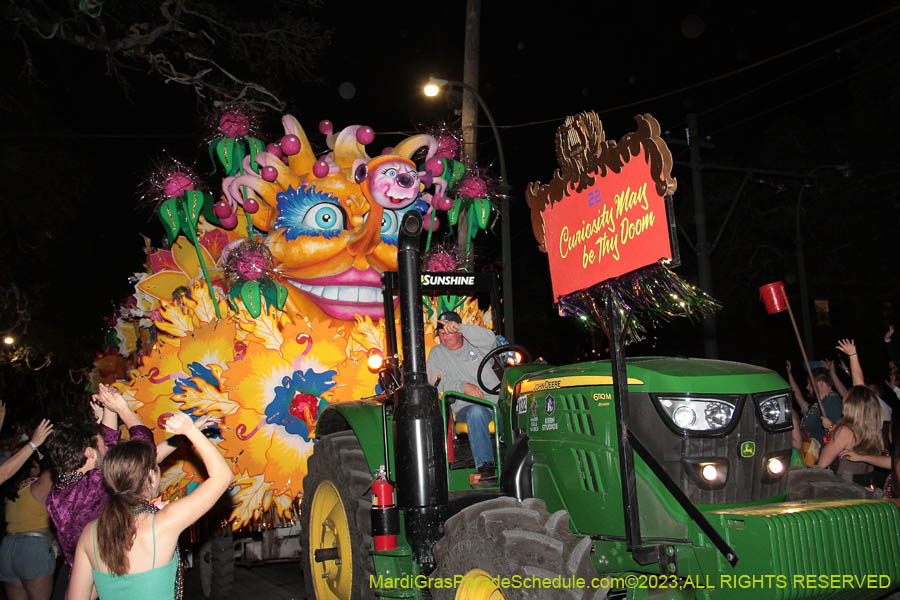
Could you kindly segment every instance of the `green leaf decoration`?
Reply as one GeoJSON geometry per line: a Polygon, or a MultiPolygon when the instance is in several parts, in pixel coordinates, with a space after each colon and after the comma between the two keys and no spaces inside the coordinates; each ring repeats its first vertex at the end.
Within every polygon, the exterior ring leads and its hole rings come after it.
{"type": "Polygon", "coordinates": [[[243,143],[236,143],[234,147],[234,152],[232,170],[227,174],[231,177],[239,172],[242,172],[242,167],[243,159],[246,154],[243,143]]]}
{"type": "Polygon", "coordinates": [[[180,224],[178,216],[177,203],[178,198],[170,198],[162,203],[158,210],[158,215],[165,229],[167,235],[169,246],[173,243],[178,236],[180,228],[180,224]]]}
{"type": "Polygon", "coordinates": [[[479,227],[478,220],[472,209],[467,213],[468,217],[468,235],[470,239],[473,239],[479,231],[479,227]]]}
{"type": "Polygon", "coordinates": [[[453,205],[450,211],[448,211],[448,220],[451,225],[456,225],[459,219],[462,205],[462,199],[459,198],[455,200],[453,205]]]}
{"type": "Polygon", "coordinates": [[[240,164],[235,162],[235,139],[230,137],[219,139],[215,146],[216,155],[228,176],[233,175],[233,169],[236,164],[240,164]]]}
{"type": "Polygon", "coordinates": [[[448,187],[452,188],[462,179],[466,171],[465,165],[461,162],[453,160],[450,160],[450,171],[447,170],[447,164],[445,163],[445,178],[448,182],[448,187]],[[446,176],[449,172],[450,175],[449,180],[446,176]]]}
{"type": "Polygon", "coordinates": [[[257,280],[259,284],[263,297],[266,301],[267,307],[275,306],[276,302],[276,294],[277,294],[275,282],[268,278],[264,278],[257,280]]]}
{"type": "Polygon", "coordinates": [[[455,311],[459,304],[459,296],[455,295],[446,295],[438,297],[438,304],[439,314],[450,311],[455,311]]]}
{"type": "Polygon", "coordinates": [[[435,312],[431,302],[429,298],[422,296],[422,304],[426,311],[426,318],[430,320],[435,314],[435,312]]]}
{"type": "Polygon", "coordinates": [[[476,218],[475,219],[480,229],[485,229],[490,219],[491,209],[491,202],[486,198],[473,199],[472,213],[473,211],[476,218]]]}
{"type": "Polygon", "coordinates": [[[288,291],[285,285],[276,282],[276,306],[279,310],[283,310],[288,296],[288,291]]]}
{"type": "Polygon", "coordinates": [[[245,139],[249,147],[250,157],[251,157],[250,164],[255,173],[259,173],[260,166],[256,163],[256,156],[261,152],[265,151],[265,143],[261,140],[247,136],[243,139],[245,139]]]}
{"type": "Polygon", "coordinates": [[[209,197],[207,202],[204,202],[202,210],[202,215],[208,222],[217,227],[221,227],[221,222],[219,218],[215,215],[214,209],[215,203],[211,197],[209,197]]]}
{"type": "Polygon", "coordinates": [[[191,225],[186,214],[185,202],[183,197],[178,197],[177,212],[181,231],[193,241],[192,234],[196,237],[195,230],[191,225]]]}
{"type": "Polygon", "coordinates": [[[247,281],[242,284],[240,290],[241,298],[245,307],[253,318],[257,317],[261,314],[262,302],[259,284],[255,281],[247,281]]]}
{"type": "Polygon", "coordinates": [[[192,229],[196,229],[200,216],[203,212],[206,197],[203,191],[189,190],[184,193],[184,208],[187,219],[192,229]]]}

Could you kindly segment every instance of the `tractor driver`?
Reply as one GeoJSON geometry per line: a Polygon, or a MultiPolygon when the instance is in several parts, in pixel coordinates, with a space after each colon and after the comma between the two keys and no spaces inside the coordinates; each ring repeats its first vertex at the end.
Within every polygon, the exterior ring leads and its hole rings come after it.
{"type": "MultiPolygon", "coordinates": [[[[427,361],[428,381],[437,383],[439,393],[453,391],[488,400],[496,404],[499,396],[483,392],[477,383],[477,370],[483,358],[498,342],[493,332],[477,325],[463,324],[458,313],[449,311],[438,316],[437,333],[440,343],[431,349],[427,361]]],[[[489,426],[492,419],[492,411],[485,406],[471,403],[460,399],[451,405],[457,422],[467,422],[469,443],[477,470],[483,479],[496,477],[496,465],[491,444],[489,426]]],[[[492,368],[485,368],[482,375],[485,386],[492,389],[499,381],[492,368]]]]}

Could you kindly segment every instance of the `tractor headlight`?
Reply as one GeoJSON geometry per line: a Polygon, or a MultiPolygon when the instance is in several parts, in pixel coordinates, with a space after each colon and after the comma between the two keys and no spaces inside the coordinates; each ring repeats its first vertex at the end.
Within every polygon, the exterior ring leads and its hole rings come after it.
{"type": "Polygon", "coordinates": [[[764,428],[770,431],[777,431],[792,428],[791,409],[791,405],[788,392],[779,392],[777,393],[755,394],[754,398],[757,408],[758,417],[764,428]]]}
{"type": "Polygon", "coordinates": [[[719,398],[711,397],[684,397],[660,396],[656,398],[661,413],[666,417],[669,424],[681,433],[716,433],[724,431],[731,423],[734,415],[737,402],[737,398],[732,396],[719,398]]]}

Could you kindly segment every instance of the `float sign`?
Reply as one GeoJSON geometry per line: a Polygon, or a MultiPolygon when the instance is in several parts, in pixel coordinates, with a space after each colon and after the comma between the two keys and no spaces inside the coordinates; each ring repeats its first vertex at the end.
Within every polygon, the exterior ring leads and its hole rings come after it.
{"type": "Polygon", "coordinates": [[[570,182],[565,197],[560,201],[547,204],[541,212],[544,228],[544,239],[549,260],[554,299],[588,288],[601,282],[672,257],[665,197],[659,194],[651,174],[650,163],[646,148],[642,148],[641,153],[623,165],[619,173],[608,170],[606,176],[595,174],[595,183],[579,192],[570,182]]]}

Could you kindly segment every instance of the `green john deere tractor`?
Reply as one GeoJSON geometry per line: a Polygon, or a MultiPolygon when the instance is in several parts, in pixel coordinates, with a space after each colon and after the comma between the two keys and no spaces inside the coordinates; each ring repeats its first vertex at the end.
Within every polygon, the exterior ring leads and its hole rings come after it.
{"type": "MultiPolygon", "coordinates": [[[[402,598],[879,598],[900,582],[900,513],[894,503],[864,500],[785,501],[792,428],[787,384],[773,371],[738,363],[680,358],[632,358],[555,367],[540,363],[506,368],[494,413],[499,477],[494,485],[478,480],[470,463],[448,460],[448,406],[454,394],[439,395],[426,379],[418,249],[421,219],[414,211],[403,218],[399,249],[399,287],[404,361],[398,373],[383,372],[383,396],[327,407],[316,426],[320,438],[309,461],[302,505],[305,580],[310,599],[402,598]]],[[[396,337],[389,330],[387,356],[396,356],[396,337]]],[[[389,289],[385,309],[394,310],[389,289]]],[[[499,346],[495,356],[511,349],[499,346]]]]}

